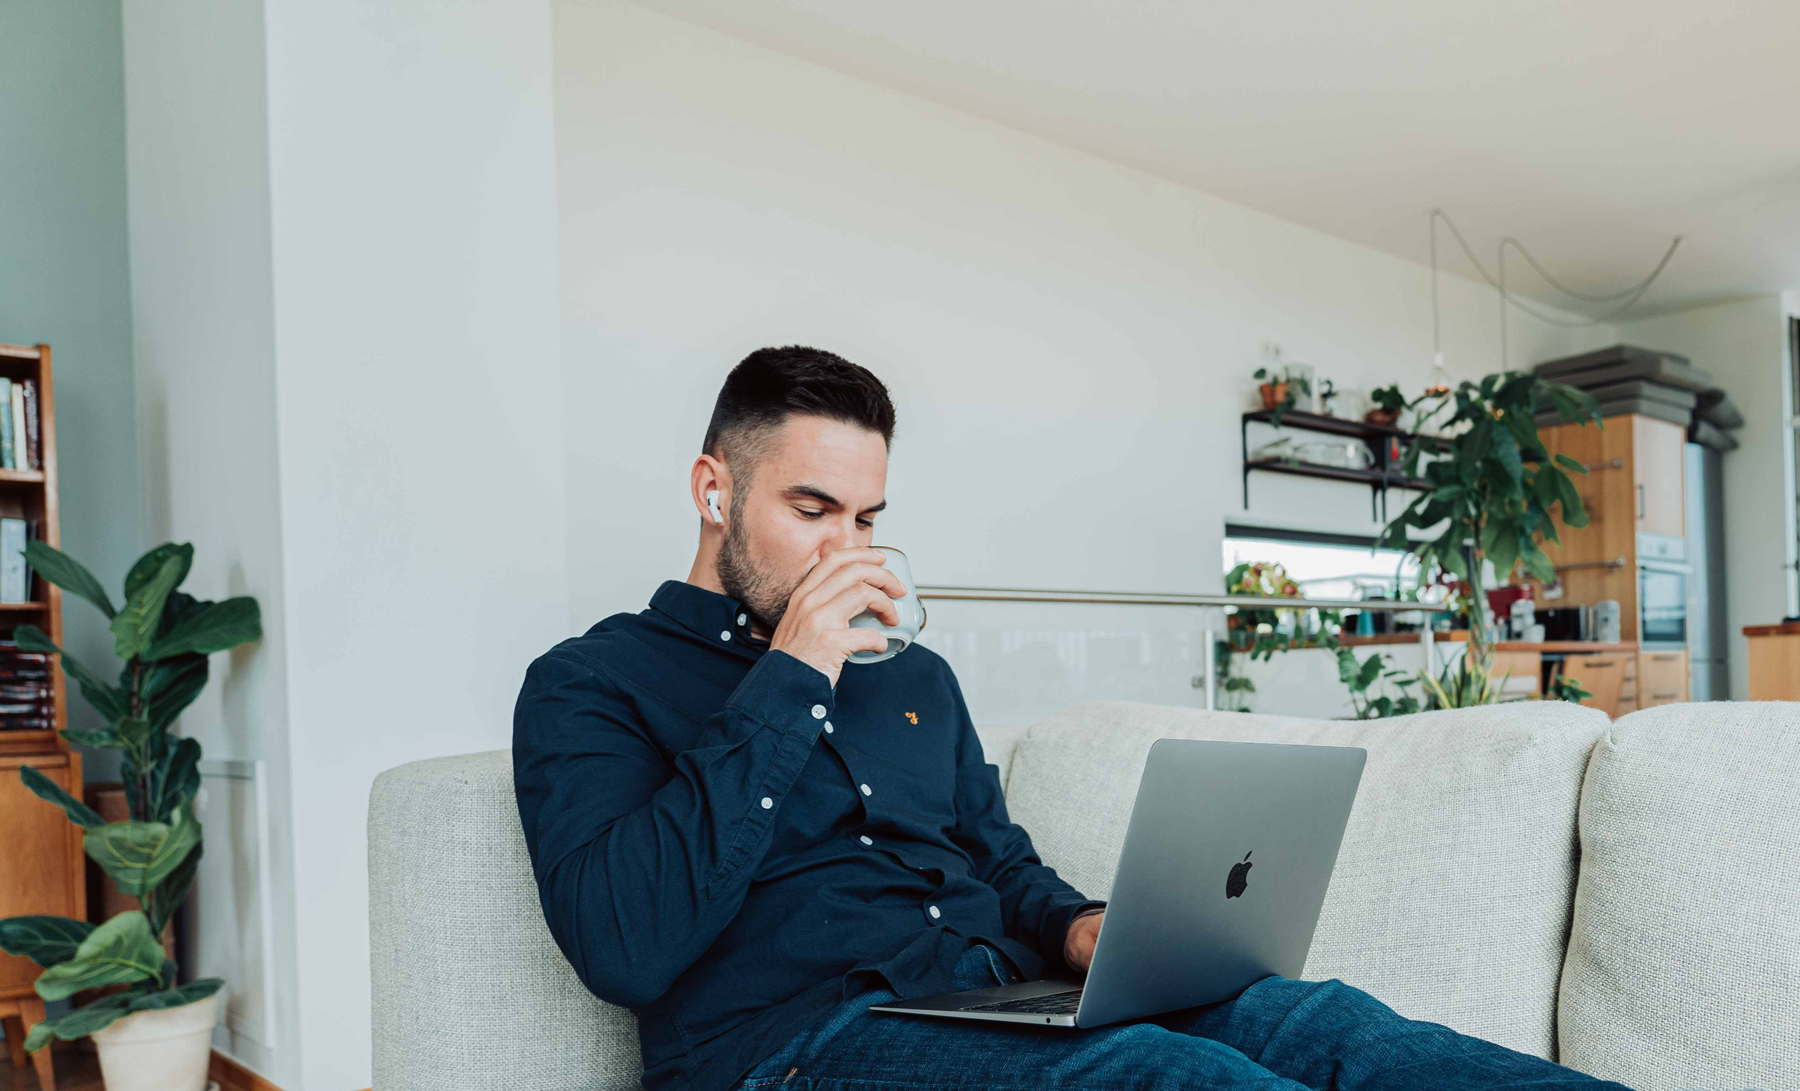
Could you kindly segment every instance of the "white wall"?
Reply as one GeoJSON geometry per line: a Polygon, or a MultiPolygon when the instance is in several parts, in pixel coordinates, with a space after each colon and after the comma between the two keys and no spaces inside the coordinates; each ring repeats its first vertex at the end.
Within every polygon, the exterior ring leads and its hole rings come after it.
{"type": "Polygon", "coordinates": [[[1732,433],[1741,446],[1723,456],[1727,605],[1732,695],[1740,700],[1748,695],[1747,649],[1742,627],[1777,622],[1794,606],[1794,432],[1787,422],[1793,407],[1785,306],[1780,295],[1769,294],[1661,315],[1620,325],[1620,337],[1624,342],[1687,355],[1695,365],[1708,371],[1745,415],[1745,427],[1732,433]]]}
{"type": "Polygon", "coordinates": [[[372,7],[347,0],[268,0],[263,6],[186,0],[131,4],[126,13],[134,287],[148,490],[159,519],[199,546],[194,584],[206,594],[253,593],[263,602],[266,636],[183,722],[216,759],[266,758],[277,782],[275,870],[284,953],[278,959],[279,1046],[244,1057],[289,1091],[345,1091],[370,1083],[370,1034],[365,825],[368,788],[380,770],[422,756],[506,746],[518,682],[528,661],[566,633],[567,599],[549,6],[490,0],[448,6],[413,0],[372,7]]]}
{"type": "MultiPolygon", "coordinates": [[[[640,609],[659,580],[684,574],[697,532],[684,482],[723,374],[751,348],[798,341],[831,349],[871,368],[893,388],[900,416],[880,538],[906,546],[921,582],[1076,588],[1219,590],[1222,524],[1242,517],[1238,415],[1249,406],[1261,342],[1270,339],[1347,387],[1427,384],[1431,350],[1428,269],[1013,130],[644,10],[596,0],[560,0],[556,8],[557,134],[570,481],[571,632],[616,611],[640,609]]],[[[1366,489],[1258,475],[1248,518],[1340,530],[1372,531],[1366,489]]],[[[1446,276],[1444,328],[1450,366],[1471,377],[1497,367],[1498,322],[1493,292],[1446,276]]],[[[1514,367],[1609,341],[1610,330],[1572,336],[1519,316],[1512,325],[1514,367]]],[[[994,606],[953,611],[970,628],[1040,625],[994,606]]],[[[1072,606],[1062,624],[1084,630],[1094,623],[1072,606]]],[[[1184,689],[1196,663],[1157,684],[1184,689]]]]}
{"type": "MultiPolygon", "coordinates": [[[[169,540],[193,542],[197,553],[185,590],[205,599],[252,594],[260,604],[265,638],[258,644],[212,658],[212,682],[180,720],[180,731],[202,742],[207,760],[264,761],[273,825],[268,859],[275,958],[269,967],[188,949],[187,969],[226,976],[228,1020],[214,1042],[289,1088],[298,1088],[298,1010],[291,990],[280,989],[273,1012],[261,1010],[267,973],[286,984],[297,975],[293,783],[290,778],[286,606],[276,411],[262,14],[260,7],[221,0],[124,4],[131,273],[139,446],[147,533],[138,548],[169,540]]],[[[207,827],[207,862],[255,854],[254,831],[213,821],[207,827]]],[[[261,918],[261,899],[255,883],[228,892],[199,886],[193,905],[219,898],[243,903],[249,921],[261,918]]]]}

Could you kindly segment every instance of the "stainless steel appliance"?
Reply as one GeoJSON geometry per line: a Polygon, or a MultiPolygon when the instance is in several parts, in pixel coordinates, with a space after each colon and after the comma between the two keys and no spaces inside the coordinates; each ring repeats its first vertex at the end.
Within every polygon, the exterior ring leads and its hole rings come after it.
{"type": "Polygon", "coordinates": [[[1641,532],[1637,535],[1639,642],[1642,647],[1686,648],[1688,641],[1688,588],[1691,572],[1687,559],[1687,543],[1684,537],[1641,532]]]}
{"type": "Polygon", "coordinates": [[[1695,443],[1688,443],[1685,454],[1685,497],[1687,557],[1692,572],[1687,584],[1687,645],[1689,653],[1689,700],[1694,701],[1728,700],[1730,696],[1728,653],[1730,643],[1726,617],[1724,522],[1722,506],[1722,453],[1695,443]]]}

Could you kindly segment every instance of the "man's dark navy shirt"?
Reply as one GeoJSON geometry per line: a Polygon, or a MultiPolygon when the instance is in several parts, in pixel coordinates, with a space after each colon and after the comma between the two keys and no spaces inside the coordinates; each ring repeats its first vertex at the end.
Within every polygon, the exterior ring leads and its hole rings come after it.
{"type": "Polygon", "coordinates": [[[879,664],[845,664],[835,690],[820,670],[752,638],[741,602],[683,582],[667,581],[640,614],[615,614],[531,663],[514,712],[515,784],[523,827],[550,932],[585,985],[600,998],[632,1008],[638,1016],[646,1087],[720,1091],[846,998],[884,984],[906,998],[950,991],[957,957],[977,941],[999,948],[1028,979],[1059,968],[1067,925],[1081,910],[1098,907],[1040,862],[1025,831],[1007,819],[996,767],[986,763],[957,682],[944,659],[919,644],[879,664]]]}

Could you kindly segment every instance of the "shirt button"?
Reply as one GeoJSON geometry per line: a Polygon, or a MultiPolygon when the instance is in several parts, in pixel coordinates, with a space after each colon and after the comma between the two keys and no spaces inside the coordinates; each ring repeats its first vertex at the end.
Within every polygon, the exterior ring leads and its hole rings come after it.
{"type": "Polygon", "coordinates": [[[831,734],[834,730],[833,725],[827,720],[824,725],[824,731],[831,734]]]}
{"type": "Polygon", "coordinates": [[[743,625],[747,623],[747,614],[740,613],[737,617],[737,622],[739,625],[743,625]]]}
{"type": "Polygon", "coordinates": [[[773,805],[772,798],[766,796],[761,799],[760,803],[763,809],[771,809],[773,805]]]}
{"type": "Polygon", "coordinates": [[[812,716],[816,719],[823,719],[826,714],[826,710],[823,705],[815,704],[811,709],[812,716]]]}
{"type": "Polygon", "coordinates": [[[721,631],[720,636],[720,640],[728,642],[731,638],[731,634],[729,630],[721,631]]]}
{"type": "Polygon", "coordinates": [[[939,908],[934,905],[928,907],[929,914],[934,920],[940,918],[941,914],[939,908]]]}
{"type": "Polygon", "coordinates": [[[858,785],[861,791],[866,797],[872,794],[872,789],[866,783],[858,785]]]}
{"type": "Polygon", "coordinates": [[[867,835],[863,835],[858,838],[865,846],[872,846],[873,842],[871,838],[867,835]]]}

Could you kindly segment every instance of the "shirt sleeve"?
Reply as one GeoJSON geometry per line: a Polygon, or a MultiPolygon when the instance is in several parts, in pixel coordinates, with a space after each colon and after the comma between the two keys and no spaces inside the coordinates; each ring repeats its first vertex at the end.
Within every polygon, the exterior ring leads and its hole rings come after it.
{"type": "Polygon", "coordinates": [[[578,975],[597,997],[635,1008],[660,997],[730,923],[743,903],[749,881],[767,850],[780,805],[808,759],[834,698],[826,675],[781,651],[770,651],[752,668],[719,714],[710,719],[693,749],[670,755],[654,743],[634,710],[633,692],[596,665],[553,651],[535,661],[528,670],[514,713],[514,779],[519,811],[548,928],[578,975]]]}
{"type": "Polygon", "coordinates": [[[1104,908],[1105,902],[1086,897],[1041,861],[1026,831],[1008,818],[997,767],[987,762],[958,684],[946,667],[946,674],[960,722],[956,795],[957,820],[953,838],[974,860],[975,876],[995,889],[999,895],[1006,933],[1037,950],[1050,970],[1067,969],[1061,953],[1068,927],[1077,916],[1104,908]]]}

